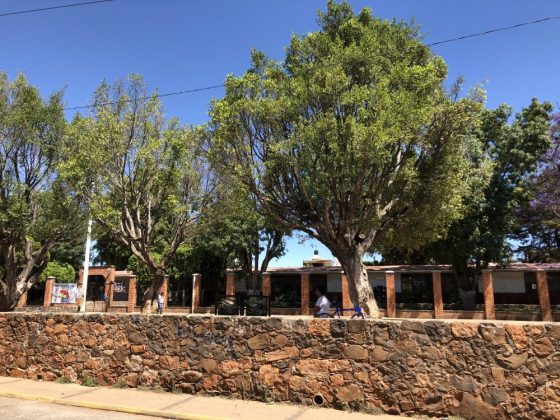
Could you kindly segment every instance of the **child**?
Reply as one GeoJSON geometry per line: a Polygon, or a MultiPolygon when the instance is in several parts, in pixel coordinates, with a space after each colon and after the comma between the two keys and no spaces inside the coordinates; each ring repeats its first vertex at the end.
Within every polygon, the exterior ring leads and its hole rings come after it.
{"type": "Polygon", "coordinates": [[[158,296],[157,300],[158,310],[158,314],[163,314],[164,302],[164,297],[163,293],[160,293],[158,296]]]}

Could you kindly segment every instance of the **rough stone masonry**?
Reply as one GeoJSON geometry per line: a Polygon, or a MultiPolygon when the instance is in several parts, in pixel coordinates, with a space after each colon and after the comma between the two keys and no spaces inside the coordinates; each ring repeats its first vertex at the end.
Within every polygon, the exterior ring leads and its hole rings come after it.
{"type": "Polygon", "coordinates": [[[395,414],[443,416],[455,415],[470,419],[514,418],[519,419],[560,419],[560,324],[548,323],[521,324],[517,323],[502,324],[463,322],[421,321],[328,320],[165,315],[83,314],[12,314],[0,314],[0,375],[48,380],[64,378],[70,381],[137,387],[157,387],[172,391],[226,395],[238,398],[311,404],[316,395],[321,394],[326,406],[367,411],[374,408],[395,414]]]}

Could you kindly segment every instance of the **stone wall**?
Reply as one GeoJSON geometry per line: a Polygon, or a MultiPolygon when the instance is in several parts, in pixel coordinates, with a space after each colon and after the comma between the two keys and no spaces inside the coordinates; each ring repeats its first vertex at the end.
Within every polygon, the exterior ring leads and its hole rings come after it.
{"type": "Polygon", "coordinates": [[[64,377],[72,382],[95,381],[101,385],[119,384],[134,387],[155,387],[184,392],[228,395],[238,398],[311,404],[316,394],[321,394],[325,405],[338,408],[365,410],[376,408],[395,414],[457,415],[466,418],[484,419],[497,418],[560,418],[560,324],[498,324],[467,322],[330,320],[157,315],[147,316],[128,314],[44,314],[15,313],[0,315],[0,375],[48,380],[64,377]]]}

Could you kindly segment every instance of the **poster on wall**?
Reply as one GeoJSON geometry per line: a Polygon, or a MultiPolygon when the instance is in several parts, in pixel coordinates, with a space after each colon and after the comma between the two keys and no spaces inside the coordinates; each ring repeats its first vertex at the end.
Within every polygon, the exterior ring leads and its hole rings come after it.
{"type": "Polygon", "coordinates": [[[52,298],[51,302],[59,304],[75,304],[77,300],[78,294],[78,288],[76,283],[54,283],[52,298]]]}

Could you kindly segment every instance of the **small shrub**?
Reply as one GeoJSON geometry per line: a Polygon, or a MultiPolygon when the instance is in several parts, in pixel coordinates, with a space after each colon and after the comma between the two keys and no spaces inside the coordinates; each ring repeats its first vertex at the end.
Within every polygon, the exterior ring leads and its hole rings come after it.
{"type": "Polygon", "coordinates": [[[124,379],[120,378],[111,386],[114,388],[127,388],[128,386],[128,385],[124,379]]]}
{"type": "Polygon", "coordinates": [[[91,387],[95,387],[99,385],[97,380],[95,378],[85,375],[82,380],[81,386],[91,387]]]}
{"type": "Polygon", "coordinates": [[[63,376],[62,377],[58,377],[56,380],[56,383],[63,384],[68,384],[72,382],[67,378],[63,376]]]}

